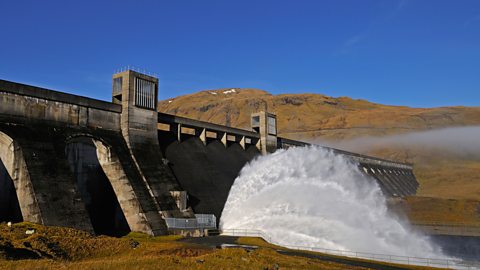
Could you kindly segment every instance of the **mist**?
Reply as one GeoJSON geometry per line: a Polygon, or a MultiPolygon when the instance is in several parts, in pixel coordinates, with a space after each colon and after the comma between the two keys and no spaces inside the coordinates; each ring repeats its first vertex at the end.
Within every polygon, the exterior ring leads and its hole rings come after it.
{"type": "Polygon", "coordinates": [[[350,151],[365,152],[379,146],[398,147],[404,148],[417,147],[443,150],[462,155],[480,155],[480,126],[466,126],[464,127],[455,127],[429,130],[396,135],[379,137],[373,136],[335,142],[322,140],[318,140],[312,143],[328,146],[350,151]]]}

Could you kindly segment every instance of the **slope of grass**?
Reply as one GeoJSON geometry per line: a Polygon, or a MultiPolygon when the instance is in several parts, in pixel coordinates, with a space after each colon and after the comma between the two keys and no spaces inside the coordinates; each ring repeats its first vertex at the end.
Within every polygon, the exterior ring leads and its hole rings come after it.
{"type": "Polygon", "coordinates": [[[466,200],[444,199],[437,198],[412,196],[413,197],[408,197],[403,201],[398,202],[398,205],[407,216],[412,223],[421,224],[433,224],[437,223],[445,225],[479,226],[480,226],[480,202],[473,200],[466,200]]]}
{"type": "MultiPolygon", "coordinates": [[[[238,243],[260,246],[258,250],[248,251],[238,248],[218,249],[196,244],[176,241],[179,236],[150,237],[136,232],[121,238],[103,237],[96,237],[84,232],[72,229],[55,227],[47,227],[26,223],[15,224],[11,229],[3,222],[0,226],[0,269],[113,269],[117,270],[130,269],[371,269],[367,267],[356,266],[348,259],[349,264],[337,258],[327,260],[310,257],[302,253],[297,256],[279,254],[276,247],[269,244],[258,238],[239,238],[238,243]],[[29,229],[36,230],[31,236],[24,233],[29,229]],[[30,254],[30,258],[19,258],[26,253],[30,254]]],[[[429,269],[427,268],[408,266],[404,269],[429,269]]],[[[382,265],[392,265],[386,263],[382,265]]]]}

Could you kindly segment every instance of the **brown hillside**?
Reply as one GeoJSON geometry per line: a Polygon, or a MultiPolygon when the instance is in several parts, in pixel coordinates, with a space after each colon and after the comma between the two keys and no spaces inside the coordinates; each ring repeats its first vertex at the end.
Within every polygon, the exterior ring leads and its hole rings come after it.
{"type": "MultiPolygon", "coordinates": [[[[438,128],[464,126],[480,125],[480,107],[459,107],[415,108],[400,106],[390,106],[373,103],[363,100],[356,100],[346,97],[335,98],[317,94],[290,94],[274,95],[258,89],[234,89],[208,90],[159,102],[159,111],[163,112],[240,128],[249,129],[250,113],[266,109],[277,114],[279,135],[288,138],[309,141],[336,141],[367,136],[385,136],[438,128]]],[[[419,195],[449,198],[459,198],[480,199],[480,158],[474,156],[464,157],[436,149],[418,149],[418,147],[390,147],[383,144],[363,152],[382,157],[415,163],[415,172],[421,184],[419,195]]]]}

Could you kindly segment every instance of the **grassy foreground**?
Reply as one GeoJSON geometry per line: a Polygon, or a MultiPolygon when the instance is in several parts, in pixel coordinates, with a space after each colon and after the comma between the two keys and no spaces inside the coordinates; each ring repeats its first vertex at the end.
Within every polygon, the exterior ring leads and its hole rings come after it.
{"type": "MultiPolygon", "coordinates": [[[[363,267],[336,261],[299,256],[283,255],[277,252],[278,247],[269,244],[258,238],[240,238],[236,241],[240,244],[247,244],[259,246],[258,250],[248,251],[240,248],[220,249],[212,248],[207,246],[177,241],[180,237],[176,236],[150,237],[143,234],[133,233],[121,238],[117,238],[102,236],[97,237],[84,232],[68,228],[48,227],[26,223],[15,224],[10,228],[4,223],[0,223],[0,269],[113,269],[117,270],[128,269],[373,269],[368,267],[363,267]],[[29,235],[24,232],[29,229],[35,229],[34,233],[29,235]]],[[[400,269],[429,269],[421,267],[406,267],[400,269]]],[[[390,264],[379,264],[386,266],[394,266],[390,264]]]]}

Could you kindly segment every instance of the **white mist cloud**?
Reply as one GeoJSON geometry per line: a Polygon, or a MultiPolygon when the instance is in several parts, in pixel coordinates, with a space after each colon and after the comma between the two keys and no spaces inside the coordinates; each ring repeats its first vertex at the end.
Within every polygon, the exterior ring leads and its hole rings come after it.
{"type": "Polygon", "coordinates": [[[365,137],[337,142],[317,142],[318,144],[327,145],[333,147],[351,151],[358,151],[363,152],[378,146],[411,147],[419,147],[436,149],[440,149],[461,154],[471,155],[472,154],[480,154],[480,126],[466,126],[464,127],[457,127],[438,129],[381,137],[365,137]]]}

